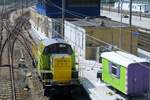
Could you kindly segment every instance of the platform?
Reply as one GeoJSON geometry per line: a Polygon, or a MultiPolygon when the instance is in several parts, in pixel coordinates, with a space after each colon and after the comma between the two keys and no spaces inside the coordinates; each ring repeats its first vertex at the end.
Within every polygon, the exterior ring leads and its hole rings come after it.
{"type": "Polygon", "coordinates": [[[150,62],[150,52],[148,52],[139,48],[138,49],[138,56],[146,59],[150,62]]]}
{"type": "Polygon", "coordinates": [[[81,64],[82,70],[82,75],[81,82],[86,90],[87,90],[92,100],[116,100],[118,98],[120,100],[126,100],[126,97],[125,99],[124,95],[119,94],[115,93],[116,91],[111,88],[108,87],[110,86],[106,84],[97,79],[96,76],[97,71],[100,69],[101,65],[101,64],[94,61],[84,61],[83,63],[83,60],[81,64]]]}

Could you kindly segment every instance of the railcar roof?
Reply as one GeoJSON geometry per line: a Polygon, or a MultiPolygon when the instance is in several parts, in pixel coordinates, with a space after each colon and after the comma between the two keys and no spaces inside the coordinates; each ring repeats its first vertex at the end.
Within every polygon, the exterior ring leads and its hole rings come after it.
{"type": "Polygon", "coordinates": [[[147,60],[142,58],[140,58],[134,55],[130,54],[120,51],[114,51],[110,52],[105,52],[101,54],[101,57],[107,59],[112,62],[123,66],[126,67],[128,67],[128,65],[134,63],[147,62],[147,60]]]}

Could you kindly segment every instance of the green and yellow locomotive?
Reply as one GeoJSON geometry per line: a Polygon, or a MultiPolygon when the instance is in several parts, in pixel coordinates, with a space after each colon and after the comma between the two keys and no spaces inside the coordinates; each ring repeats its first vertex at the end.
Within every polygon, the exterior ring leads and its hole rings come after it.
{"type": "Polygon", "coordinates": [[[38,72],[44,86],[45,87],[47,87],[55,85],[61,85],[76,84],[78,81],[78,71],[76,70],[75,63],[75,54],[71,46],[62,39],[58,38],[48,39],[50,38],[45,38],[37,43],[32,47],[32,51],[35,58],[35,60],[33,64],[37,67],[38,72]]]}

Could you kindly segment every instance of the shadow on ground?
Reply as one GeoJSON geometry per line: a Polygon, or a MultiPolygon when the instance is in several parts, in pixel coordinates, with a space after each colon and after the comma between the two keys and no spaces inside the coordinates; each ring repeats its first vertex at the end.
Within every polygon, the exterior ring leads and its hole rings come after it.
{"type": "Polygon", "coordinates": [[[52,88],[48,88],[45,90],[45,94],[48,98],[49,96],[49,100],[91,100],[88,94],[85,90],[82,85],[73,85],[71,86],[56,86],[52,88]]]}

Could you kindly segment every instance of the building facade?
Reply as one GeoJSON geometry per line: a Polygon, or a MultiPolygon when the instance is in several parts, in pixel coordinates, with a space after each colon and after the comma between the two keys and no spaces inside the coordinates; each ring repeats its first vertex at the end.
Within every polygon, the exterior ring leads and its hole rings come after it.
{"type": "MultiPolygon", "coordinates": [[[[100,0],[64,0],[64,5],[65,13],[64,12],[65,17],[80,17],[95,16],[100,16],[100,0]]],[[[38,12],[38,13],[43,14],[49,17],[54,18],[61,18],[62,16],[62,2],[63,0],[38,0],[38,5],[37,3],[36,8],[38,12]]]]}
{"type": "MultiPolygon", "coordinates": [[[[146,3],[143,3],[133,2],[132,7],[132,11],[137,12],[150,12],[150,4],[146,3]]],[[[122,5],[122,10],[127,10],[128,12],[130,8],[130,4],[127,0],[126,2],[115,2],[114,8],[119,9],[121,8],[122,5]]]]}
{"type": "Polygon", "coordinates": [[[86,44],[86,33],[84,28],[76,26],[77,25],[70,23],[72,22],[66,21],[65,22],[65,26],[64,39],[70,44],[71,44],[75,52],[75,54],[77,58],[76,60],[78,61],[81,60],[85,59],[86,44]]]}

